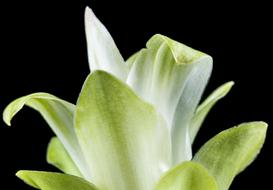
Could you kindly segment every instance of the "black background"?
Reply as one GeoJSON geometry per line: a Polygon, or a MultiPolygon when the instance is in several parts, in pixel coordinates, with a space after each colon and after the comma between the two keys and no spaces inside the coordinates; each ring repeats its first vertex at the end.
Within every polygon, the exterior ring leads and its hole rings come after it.
{"type": "MultiPolygon", "coordinates": [[[[163,3],[156,2],[152,4],[140,1],[123,3],[119,2],[111,3],[105,0],[95,1],[59,1],[55,0],[39,1],[16,1],[1,1],[1,32],[0,75],[1,79],[0,108],[1,113],[9,102],[18,97],[35,92],[48,92],[75,103],[83,82],[89,71],[87,59],[83,17],[85,6],[89,5],[109,30],[121,52],[125,58],[144,46],[146,41],[155,33],[161,33],[211,55],[214,59],[214,68],[210,82],[204,95],[206,95],[219,85],[230,80],[234,80],[236,84],[231,93],[212,110],[198,136],[194,148],[195,152],[205,141],[222,130],[242,122],[256,120],[263,120],[272,125],[272,76],[271,72],[272,58],[272,43],[270,27],[272,23],[272,15],[269,10],[270,6],[260,1],[256,3],[245,3],[239,4],[233,1],[217,3],[208,2],[204,3],[181,1],[167,1],[163,3]]],[[[53,134],[39,114],[26,107],[12,122],[12,127],[8,127],[2,122],[0,123],[1,169],[1,189],[32,189],[24,184],[13,175],[19,169],[58,171],[45,162],[45,153],[48,141],[53,134]]],[[[271,126],[269,126],[268,136],[264,148],[256,161],[235,179],[230,189],[270,189],[272,183],[268,179],[272,170],[272,161],[271,151],[273,143],[271,126]]]]}

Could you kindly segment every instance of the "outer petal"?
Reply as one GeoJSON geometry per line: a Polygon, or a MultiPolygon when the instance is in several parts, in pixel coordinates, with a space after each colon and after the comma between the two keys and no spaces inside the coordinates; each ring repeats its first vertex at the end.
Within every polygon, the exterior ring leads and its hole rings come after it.
{"type": "Polygon", "coordinates": [[[213,175],[216,179],[218,183],[219,190],[227,190],[236,175],[243,170],[255,159],[261,148],[264,142],[266,134],[267,124],[263,122],[251,122],[249,123],[244,123],[238,126],[224,131],[220,133],[207,142],[198,152],[195,156],[194,160],[200,163],[208,169],[209,173],[213,175]]]}
{"type": "Polygon", "coordinates": [[[87,7],[85,13],[85,23],[86,37],[88,49],[88,55],[89,63],[91,71],[99,70],[103,70],[109,72],[117,77],[122,80],[126,80],[128,72],[128,68],[119,52],[118,48],[116,46],[114,41],[109,33],[105,27],[96,17],[90,8],[87,7]]]}
{"type": "Polygon", "coordinates": [[[194,162],[183,162],[183,163],[177,166],[166,173],[160,180],[155,189],[158,190],[217,190],[217,184],[215,180],[202,165],[199,164],[194,162]]]}
{"type": "Polygon", "coordinates": [[[155,35],[147,42],[147,49],[142,50],[127,61],[131,65],[131,69],[126,82],[135,90],[138,95],[154,105],[159,112],[163,115],[168,125],[172,135],[173,159],[174,165],[182,161],[191,159],[191,146],[188,128],[192,117],[205,87],[211,72],[212,66],[212,58],[209,56],[161,35],[155,35]]]}
{"type": "Polygon", "coordinates": [[[231,89],[234,84],[233,80],[224,84],[219,87],[214,91],[200,104],[196,110],[196,111],[190,125],[190,131],[189,129],[191,139],[191,143],[193,143],[194,140],[205,118],[213,106],[221,99],[226,96],[231,89]]]}
{"type": "Polygon", "coordinates": [[[58,173],[49,172],[31,171],[27,171],[23,170],[18,172],[17,173],[16,175],[26,183],[31,186],[38,189],[45,190],[98,190],[94,185],[88,182],[81,178],[75,176],[58,173]]]}
{"type": "Polygon", "coordinates": [[[24,105],[26,105],[38,111],[43,117],[47,122],[51,128],[61,141],[65,147],[69,154],[73,160],[77,165],[82,174],[88,179],[90,179],[90,175],[88,170],[86,170],[85,161],[80,148],[75,132],[73,125],[73,120],[75,105],[60,99],[55,96],[45,93],[34,93],[17,99],[10,103],[4,111],[3,116],[4,121],[9,125],[11,120],[16,114],[18,112],[22,109],[24,105]]]}
{"type": "Polygon", "coordinates": [[[151,105],[144,102],[124,83],[107,73],[102,71],[97,71],[90,75],[85,82],[77,104],[75,119],[75,125],[78,138],[89,165],[93,173],[92,180],[100,189],[123,190],[151,190],[160,175],[169,164],[170,158],[170,141],[167,129],[162,119],[151,105]]]}
{"type": "Polygon", "coordinates": [[[50,141],[47,152],[47,162],[53,165],[63,171],[64,173],[73,175],[77,176],[82,177],[82,175],[79,170],[65,149],[65,148],[57,137],[53,137],[50,141]]]}

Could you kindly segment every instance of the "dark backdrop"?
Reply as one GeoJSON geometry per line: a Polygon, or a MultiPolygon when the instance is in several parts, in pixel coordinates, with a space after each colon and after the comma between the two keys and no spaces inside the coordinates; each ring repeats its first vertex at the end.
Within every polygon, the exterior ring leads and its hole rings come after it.
{"type": "MultiPolygon", "coordinates": [[[[0,112],[12,100],[23,95],[41,91],[48,92],[75,103],[83,82],[89,72],[87,60],[83,14],[86,5],[90,5],[98,17],[108,28],[121,52],[125,58],[145,45],[146,41],[155,33],[161,33],[211,55],[214,59],[214,68],[210,82],[205,93],[206,95],[220,84],[233,79],[236,83],[231,93],[213,109],[206,120],[194,146],[195,151],[208,139],[222,130],[242,122],[256,120],[265,120],[272,126],[272,82],[271,66],[272,62],[271,32],[269,28],[272,22],[269,6],[260,1],[259,3],[245,3],[240,5],[236,2],[206,3],[193,2],[190,4],[183,1],[148,4],[144,2],[111,3],[105,0],[91,1],[63,1],[49,0],[41,2],[28,0],[24,1],[15,0],[6,2],[1,0],[1,31],[0,82],[1,86],[0,101],[0,112]]],[[[2,121],[0,130],[1,162],[1,189],[31,189],[15,177],[14,173],[20,169],[44,170],[57,171],[45,162],[45,153],[48,141],[53,134],[38,113],[26,108],[17,115],[9,129],[2,121]]],[[[272,170],[272,163],[271,148],[273,144],[271,127],[270,125],[265,146],[256,161],[235,179],[231,189],[270,189],[271,183],[268,179],[272,170]]]]}

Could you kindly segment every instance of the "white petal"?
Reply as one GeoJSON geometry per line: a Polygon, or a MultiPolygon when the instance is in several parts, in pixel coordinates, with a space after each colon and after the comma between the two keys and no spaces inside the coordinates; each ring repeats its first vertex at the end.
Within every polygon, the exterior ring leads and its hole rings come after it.
{"type": "Polygon", "coordinates": [[[122,80],[126,79],[128,73],[128,69],[117,47],[116,46],[114,41],[109,33],[103,24],[96,17],[91,9],[87,7],[85,11],[85,27],[87,44],[88,50],[88,54],[89,64],[91,71],[99,70],[103,70],[109,72],[117,77],[122,80]]]}
{"type": "Polygon", "coordinates": [[[147,49],[143,49],[130,60],[131,69],[126,82],[136,91],[136,93],[147,101],[153,104],[156,108],[164,117],[167,122],[172,136],[173,158],[175,163],[185,160],[189,160],[191,157],[191,144],[188,130],[189,124],[209,77],[212,69],[212,58],[207,55],[161,35],[155,35],[147,42],[147,49]]]}

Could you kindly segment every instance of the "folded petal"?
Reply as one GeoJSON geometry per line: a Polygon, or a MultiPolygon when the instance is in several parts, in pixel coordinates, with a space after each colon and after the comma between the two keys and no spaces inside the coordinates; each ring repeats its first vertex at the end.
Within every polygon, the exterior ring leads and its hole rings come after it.
{"type": "Polygon", "coordinates": [[[16,175],[26,183],[31,186],[38,189],[45,190],[98,190],[94,185],[86,181],[82,178],[70,175],[58,173],[49,172],[33,171],[29,171],[24,170],[17,172],[17,174],[16,175]]]}
{"type": "Polygon", "coordinates": [[[58,137],[64,146],[71,157],[78,167],[83,176],[89,179],[89,171],[86,170],[85,161],[80,148],[75,132],[73,125],[73,119],[74,115],[75,105],[60,99],[55,96],[45,93],[34,93],[17,99],[10,103],[4,111],[3,116],[4,121],[9,125],[11,120],[16,114],[18,112],[22,109],[24,105],[26,105],[38,111],[46,121],[54,132],[58,137]]]}
{"type": "Polygon", "coordinates": [[[263,122],[251,122],[249,123],[244,123],[238,126],[224,131],[215,136],[204,145],[201,148],[198,152],[194,157],[194,161],[201,163],[204,167],[208,169],[209,173],[214,176],[218,184],[219,190],[227,190],[236,175],[247,167],[256,157],[263,145],[266,136],[267,124],[263,122]]]}
{"type": "Polygon", "coordinates": [[[103,70],[109,72],[117,77],[122,80],[126,79],[128,73],[128,69],[117,47],[116,46],[114,41],[109,33],[105,27],[96,17],[90,8],[87,7],[85,11],[85,26],[86,36],[88,51],[88,55],[89,63],[91,71],[99,70],[103,70]]]}
{"type": "Polygon", "coordinates": [[[140,51],[127,61],[131,65],[132,65],[126,82],[136,91],[136,93],[147,101],[153,104],[156,108],[163,116],[167,123],[172,136],[172,141],[173,163],[176,164],[182,161],[191,159],[191,145],[189,133],[189,126],[190,122],[212,70],[212,58],[207,55],[161,35],[155,35],[147,42],[147,48],[140,51]]]}
{"type": "Polygon", "coordinates": [[[192,119],[189,132],[190,132],[191,143],[193,143],[194,140],[205,118],[213,106],[221,99],[226,96],[231,89],[234,84],[233,80],[224,84],[219,87],[208,96],[197,108],[193,118],[192,119]]]}
{"type": "Polygon", "coordinates": [[[197,163],[188,161],[181,164],[180,164],[166,173],[160,180],[155,189],[156,190],[217,190],[217,184],[215,180],[203,166],[197,163]]]}
{"type": "Polygon", "coordinates": [[[47,151],[47,162],[53,165],[65,173],[77,176],[82,177],[82,175],[79,170],[78,168],[73,161],[58,138],[57,137],[53,137],[50,141],[47,151]]]}
{"type": "Polygon", "coordinates": [[[92,180],[97,187],[101,189],[122,190],[151,190],[162,173],[169,167],[170,157],[170,140],[166,125],[163,120],[152,106],[141,99],[124,83],[108,73],[101,71],[97,71],[89,75],[85,82],[76,106],[75,119],[75,124],[76,132],[85,156],[93,175],[92,180]]]}

